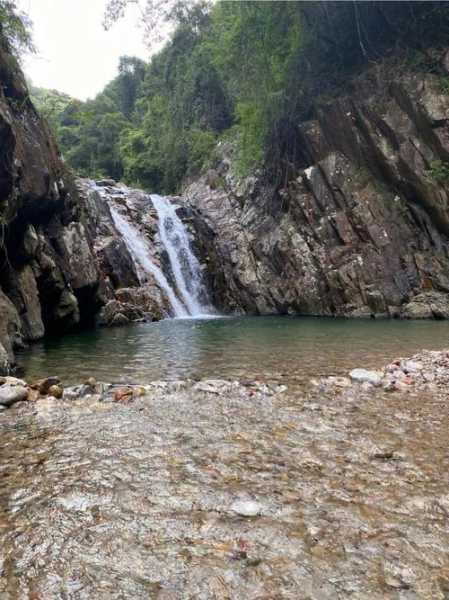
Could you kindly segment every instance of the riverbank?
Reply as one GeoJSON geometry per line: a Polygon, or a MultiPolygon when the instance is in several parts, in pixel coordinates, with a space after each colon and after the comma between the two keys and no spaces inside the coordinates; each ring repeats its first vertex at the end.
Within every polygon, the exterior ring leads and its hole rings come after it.
{"type": "Polygon", "coordinates": [[[443,599],[449,590],[447,444],[449,406],[447,402],[448,352],[425,352],[406,360],[396,361],[378,373],[380,380],[366,381],[375,376],[353,372],[352,377],[319,379],[302,391],[253,381],[228,382],[221,380],[158,382],[144,386],[109,386],[92,381],[65,390],[62,400],[48,394],[33,401],[20,402],[1,414],[0,595],[6,599],[75,595],[82,600],[90,598],[272,598],[443,599]]]}
{"type": "MultiPolygon", "coordinates": [[[[252,397],[256,395],[271,396],[287,392],[288,386],[281,382],[265,382],[255,379],[231,380],[217,379],[161,381],[155,381],[148,384],[127,384],[98,382],[92,376],[82,384],[65,387],[57,376],[52,376],[28,383],[24,379],[8,376],[0,377],[0,412],[18,403],[65,400],[69,401],[86,399],[97,402],[115,402],[129,404],[142,397],[150,396],[158,391],[168,394],[183,392],[194,394],[233,395],[240,395],[252,397]]],[[[445,393],[449,380],[449,350],[437,351],[426,350],[409,358],[397,358],[380,370],[357,368],[350,371],[347,376],[333,376],[310,379],[310,385],[322,393],[358,395],[364,393],[372,393],[376,388],[384,392],[399,392],[414,393],[423,391],[429,394],[445,393]]]]}

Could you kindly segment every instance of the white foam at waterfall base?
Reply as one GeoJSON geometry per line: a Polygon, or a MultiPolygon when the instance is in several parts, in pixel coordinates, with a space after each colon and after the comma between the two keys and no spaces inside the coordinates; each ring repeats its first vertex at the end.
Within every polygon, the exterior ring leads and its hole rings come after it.
{"type": "Polygon", "coordinates": [[[153,275],[161,289],[166,293],[175,317],[188,317],[189,313],[178,299],[161,269],[154,264],[151,260],[151,253],[147,243],[141,232],[118,212],[111,204],[110,209],[114,224],[117,229],[122,236],[126,246],[134,262],[141,283],[143,282],[144,274],[149,274],[153,275]]]}
{"type": "Polygon", "coordinates": [[[177,214],[175,207],[168,198],[152,194],[151,199],[158,216],[158,228],[160,239],[168,255],[174,279],[181,298],[191,318],[213,318],[218,316],[209,303],[203,303],[207,296],[207,292],[203,283],[201,267],[191,248],[189,236],[186,227],[177,214]]]}

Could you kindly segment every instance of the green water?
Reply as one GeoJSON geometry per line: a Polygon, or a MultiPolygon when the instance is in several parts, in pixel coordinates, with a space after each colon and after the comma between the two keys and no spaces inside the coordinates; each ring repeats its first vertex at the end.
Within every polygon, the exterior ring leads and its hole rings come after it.
{"type": "Polygon", "coordinates": [[[449,322],[348,320],[313,318],[279,317],[243,317],[206,320],[168,320],[151,324],[140,324],[123,328],[101,329],[50,339],[34,346],[19,356],[19,361],[29,379],[52,374],[59,376],[65,384],[75,383],[91,376],[103,381],[144,383],[151,380],[194,378],[235,378],[288,379],[292,381],[303,381],[317,376],[342,373],[354,367],[379,367],[399,355],[407,356],[422,349],[438,349],[449,347],[449,322]]]}

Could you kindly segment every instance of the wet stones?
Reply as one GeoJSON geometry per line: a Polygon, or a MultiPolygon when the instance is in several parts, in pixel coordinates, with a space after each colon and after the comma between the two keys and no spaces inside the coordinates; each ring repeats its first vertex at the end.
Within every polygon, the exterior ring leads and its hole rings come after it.
{"type": "Polygon", "coordinates": [[[446,388],[449,384],[449,351],[424,351],[410,358],[400,358],[396,359],[381,370],[353,369],[349,374],[350,379],[343,377],[331,377],[311,380],[311,384],[325,391],[329,389],[336,391],[340,388],[348,388],[347,392],[351,394],[354,391],[364,391],[368,392],[373,388],[380,388],[385,391],[392,392],[408,392],[414,390],[425,390],[435,392],[440,388],[446,388]]]}
{"type": "Polygon", "coordinates": [[[7,407],[11,406],[16,403],[27,400],[28,396],[28,391],[26,387],[20,384],[6,383],[0,386],[0,405],[7,407]]]}
{"type": "Polygon", "coordinates": [[[199,382],[194,385],[194,389],[201,392],[211,393],[215,394],[219,394],[227,389],[232,385],[229,381],[221,380],[215,380],[212,379],[208,380],[204,380],[199,382]]]}
{"type": "Polygon", "coordinates": [[[260,516],[262,512],[262,505],[257,502],[253,500],[236,500],[231,504],[230,510],[240,516],[247,517],[253,517],[260,516]]]}
{"type": "Polygon", "coordinates": [[[376,371],[370,371],[363,369],[353,369],[349,374],[352,381],[360,383],[368,383],[376,387],[380,386],[382,381],[381,374],[376,371]]]}
{"type": "Polygon", "coordinates": [[[60,385],[60,379],[55,376],[49,376],[51,377],[44,378],[35,382],[31,387],[36,390],[43,395],[48,395],[50,388],[60,385]]]}
{"type": "Polygon", "coordinates": [[[53,385],[49,388],[48,393],[48,395],[51,396],[55,397],[57,399],[61,399],[63,396],[63,390],[62,386],[58,385],[53,385]]]}

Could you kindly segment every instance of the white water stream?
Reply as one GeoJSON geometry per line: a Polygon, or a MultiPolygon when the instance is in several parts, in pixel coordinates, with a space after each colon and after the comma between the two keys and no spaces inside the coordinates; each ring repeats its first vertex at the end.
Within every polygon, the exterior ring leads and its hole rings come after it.
{"type": "Polygon", "coordinates": [[[161,242],[168,255],[175,285],[172,286],[160,267],[153,262],[151,249],[142,232],[127,219],[110,202],[109,204],[115,227],[121,235],[134,262],[140,281],[144,282],[145,274],[153,275],[158,285],[165,293],[170,303],[174,318],[190,318],[212,317],[216,315],[207,300],[207,292],[203,284],[200,264],[191,249],[189,237],[186,228],[177,215],[175,208],[168,199],[157,195],[152,195],[151,199],[158,216],[158,229],[161,242]]]}
{"type": "Polygon", "coordinates": [[[194,317],[209,316],[213,315],[211,308],[207,303],[207,292],[203,284],[200,264],[191,249],[188,233],[184,224],[178,216],[174,205],[165,197],[154,194],[150,196],[158,217],[158,227],[160,239],[168,255],[174,279],[182,300],[190,315],[194,317]]]}
{"type": "Polygon", "coordinates": [[[187,317],[189,314],[183,305],[178,299],[164,274],[161,269],[152,262],[151,257],[151,253],[147,243],[141,232],[119,213],[117,209],[110,205],[111,214],[116,228],[122,236],[126,246],[134,262],[140,281],[143,282],[145,272],[153,275],[161,289],[165,292],[168,298],[175,317],[187,317]]]}

